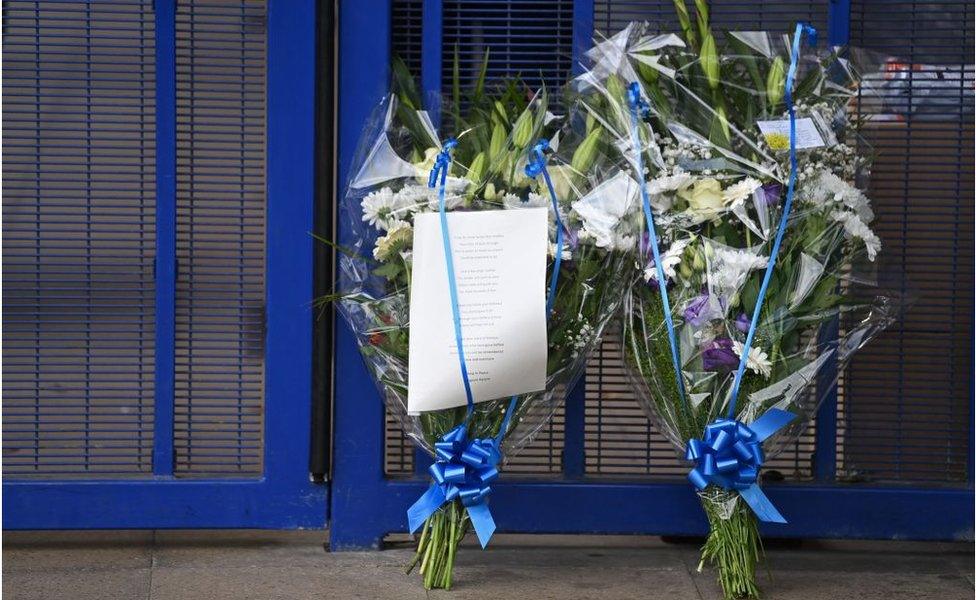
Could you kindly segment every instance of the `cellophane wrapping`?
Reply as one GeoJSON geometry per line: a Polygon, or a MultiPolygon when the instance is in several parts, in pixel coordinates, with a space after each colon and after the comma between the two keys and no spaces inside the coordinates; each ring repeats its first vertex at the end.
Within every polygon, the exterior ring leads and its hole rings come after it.
{"type": "MultiPolygon", "coordinates": [[[[547,168],[555,190],[564,230],[564,245],[553,310],[548,319],[548,357],[546,390],[519,396],[501,447],[506,460],[527,444],[563,402],[565,392],[581,375],[585,362],[611,317],[617,312],[633,271],[633,257],[626,243],[634,244],[641,223],[633,219],[605,225],[599,239],[584,229],[579,212],[616,200],[607,196],[623,187],[635,204],[637,191],[635,182],[607,176],[612,166],[600,152],[599,133],[569,126],[569,119],[553,114],[544,91],[530,97],[522,90],[508,89],[465,108],[450,109],[448,100],[440,101],[446,125],[438,129],[429,113],[405,96],[390,95],[379,105],[365,129],[339,213],[354,237],[340,253],[337,301],[341,313],[356,336],[363,359],[387,407],[413,441],[430,453],[435,440],[465,420],[465,406],[411,415],[407,411],[409,324],[412,224],[415,214],[438,211],[438,189],[428,187],[428,176],[444,139],[457,138],[446,186],[446,206],[449,211],[518,210],[528,207],[549,207],[550,238],[546,285],[553,273],[557,223],[544,177],[527,177],[525,167],[538,140],[548,139],[547,168]]],[[[470,438],[496,437],[511,398],[500,398],[477,403],[467,431],[470,438]]],[[[443,365],[461,377],[457,363],[443,365]]]]}
{"type": "MultiPolygon", "coordinates": [[[[784,205],[790,171],[789,117],[784,90],[792,36],[760,32],[728,32],[720,43],[706,29],[688,23],[684,35],[655,33],[646,23],[633,23],[612,37],[598,41],[588,54],[588,70],[571,83],[577,105],[610,134],[621,162],[636,168],[630,88],[636,82],[643,107],[637,125],[649,198],[660,243],[660,259],[666,281],[659,280],[647,237],[641,242],[638,281],[625,299],[621,327],[624,367],[644,411],[683,458],[689,440],[702,437],[706,425],[728,414],[734,378],[784,205]],[[676,374],[659,288],[666,285],[676,337],[681,375],[676,374]]],[[[798,128],[812,128],[822,143],[808,148],[809,136],[801,136],[793,207],[765,299],[732,418],[748,424],[773,407],[797,414],[797,419],[763,444],[767,460],[797,440],[855,353],[896,319],[910,299],[900,274],[882,264],[881,241],[871,228],[875,215],[866,192],[873,151],[859,135],[858,105],[884,106],[889,83],[882,74],[880,58],[855,48],[805,48],[798,60],[793,99],[798,128]]],[[[700,492],[713,532],[738,515],[737,527],[753,529],[751,535],[727,534],[751,547],[732,550],[753,556],[740,563],[718,556],[723,588],[728,597],[757,596],[753,573],[760,553],[754,519],[735,491],[711,485],[700,492]]]]}

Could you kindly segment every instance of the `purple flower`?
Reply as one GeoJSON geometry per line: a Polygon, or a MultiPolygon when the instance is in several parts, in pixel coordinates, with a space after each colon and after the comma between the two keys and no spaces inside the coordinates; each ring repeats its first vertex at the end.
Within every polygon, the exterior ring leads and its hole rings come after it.
{"type": "Polygon", "coordinates": [[[781,184],[773,182],[765,184],[761,187],[763,194],[763,199],[766,206],[775,206],[780,203],[783,187],[781,184]]]}
{"type": "Polygon", "coordinates": [[[709,319],[709,297],[706,293],[693,298],[684,309],[684,317],[686,321],[695,327],[700,327],[706,323],[709,319]]]}
{"type": "Polygon", "coordinates": [[[740,313],[740,314],[735,321],[735,326],[739,331],[743,333],[747,333],[750,328],[751,320],[746,313],[740,313]]]}
{"type": "Polygon", "coordinates": [[[717,337],[705,345],[702,350],[703,369],[710,371],[728,372],[738,367],[739,359],[733,350],[733,343],[731,339],[727,337],[717,337]]]}
{"type": "Polygon", "coordinates": [[[570,227],[564,227],[564,242],[569,249],[574,250],[578,247],[579,242],[578,237],[578,231],[570,227]]]}

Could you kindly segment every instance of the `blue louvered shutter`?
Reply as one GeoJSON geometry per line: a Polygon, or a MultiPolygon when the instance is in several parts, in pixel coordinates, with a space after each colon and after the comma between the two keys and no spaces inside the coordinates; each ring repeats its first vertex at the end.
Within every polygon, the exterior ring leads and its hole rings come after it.
{"type": "Polygon", "coordinates": [[[4,84],[3,89],[3,410],[3,467],[6,476],[136,475],[151,472],[154,383],[154,328],[155,182],[154,23],[150,0],[113,2],[33,2],[10,0],[3,3],[4,84]]]}
{"type": "Polygon", "coordinates": [[[179,270],[176,285],[175,470],[178,475],[261,473],[263,448],[266,184],[265,179],[265,119],[266,1],[184,0],[176,4],[176,119],[177,135],[176,252],[179,270]]]}
{"type": "Polygon", "coordinates": [[[875,230],[881,236],[886,259],[905,272],[918,301],[897,325],[855,358],[842,383],[843,452],[838,454],[840,475],[857,480],[961,484],[970,478],[973,373],[972,350],[973,313],[974,133],[973,100],[974,5],[968,1],[914,1],[853,0],[851,4],[851,43],[898,57],[888,65],[889,76],[906,78],[899,98],[887,97],[891,108],[864,126],[863,132],[876,149],[870,192],[879,216],[875,230]]]}

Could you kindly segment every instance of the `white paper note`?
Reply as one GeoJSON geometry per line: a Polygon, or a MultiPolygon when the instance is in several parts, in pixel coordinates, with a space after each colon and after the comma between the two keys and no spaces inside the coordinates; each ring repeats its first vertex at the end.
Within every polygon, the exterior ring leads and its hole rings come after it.
{"type": "MultiPolygon", "coordinates": [[[[790,124],[789,119],[784,120],[757,121],[757,125],[771,147],[775,150],[789,150],[790,124]]],[[[825,146],[825,143],[812,118],[801,118],[796,120],[796,149],[807,149],[825,146]]]]}
{"type": "MultiPolygon", "coordinates": [[[[480,402],[544,389],[546,384],[547,340],[545,305],[546,256],[548,239],[548,208],[533,209],[457,212],[447,214],[462,325],[462,340],[474,402],[480,402]]],[[[415,216],[412,278],[410,293],[410,323],[408,409],[410,414],[466,405],[466,398],[458,360],[439,213],[424,213],[415,216]]]]}

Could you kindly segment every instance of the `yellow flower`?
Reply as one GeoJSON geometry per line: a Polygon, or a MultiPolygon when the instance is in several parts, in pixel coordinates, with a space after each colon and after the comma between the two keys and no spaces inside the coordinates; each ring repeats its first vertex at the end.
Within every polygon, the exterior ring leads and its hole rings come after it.
{"type": "Polygon", "coordinates": [[[725,210],[722,188],[720,182],[713,178],[706,178],[698,181],[692,186],[679,191],[677,196],[687,202],[690,211],[701,221],[716,219],[725,210]]]}
{"type": "Polygon", "coordinates": [[[403,221],[392,224],[386,235],[377,239],[373,252],[374,259],[381,261],[388,261],[411,246],[413,233],[411,225],[403,221]]]}
{"type": "Polygon", "coordinates": [[[772,150],[785,150],[789,149],[789,138],[786,134],[775,133],[769,133],[764,136],[767,143],[772,150]]]}

